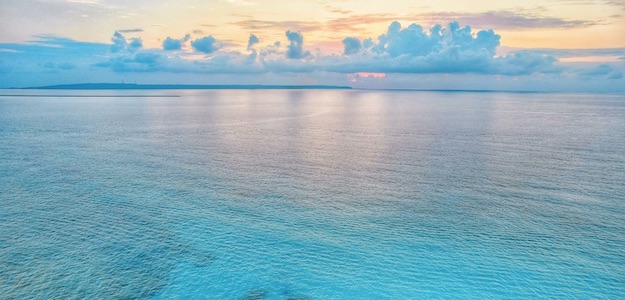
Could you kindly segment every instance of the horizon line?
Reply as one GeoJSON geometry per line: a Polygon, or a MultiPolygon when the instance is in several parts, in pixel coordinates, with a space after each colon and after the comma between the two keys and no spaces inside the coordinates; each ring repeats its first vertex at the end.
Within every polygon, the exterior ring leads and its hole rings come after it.
{"type": "MultiPolygon", "coordinates": [[[[624,94],[625,92],[610,91],[600,92],[554,90],[552,91],[530,90],[481,89],[445,89],[435,88],[431,89],[425,88],[361,88],[349,86],[329,85],[288,85],[270,84],[268,85],[260,84],[156,84],[119,83],[78,83],[74,84],[64,84],[43,86],[27,87],[16,87],[0,88],[6,90],[186,90],[251,90],[255,89],[274,90],[283,90],[294,89],[301,90],[312,89],[368,91],[425,92],[458,92],[481,93],[523,93],[527,94],[536,93],[544,94],[549,93],[604,94],[624,94]]],[[[25,95],[18,95],[0,94],[0,96],[27,96],[25,95]]]]}

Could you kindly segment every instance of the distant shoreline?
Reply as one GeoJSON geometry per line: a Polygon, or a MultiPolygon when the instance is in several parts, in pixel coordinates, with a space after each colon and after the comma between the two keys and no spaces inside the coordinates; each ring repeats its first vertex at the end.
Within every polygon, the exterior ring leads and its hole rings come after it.
{"type": "Polygon", "coordinates": [[[178,84],[133,84],[101,83],[85,83],[83,84],[73,84],[57,85],[22,88],[11,88],[23,90],[27,89],[34,90],[204,90],[227,89],[235,90],[266,89],[353,89],[348,86],[314,85],[200,85],[178,84]]]}
{"type": "Polygon", "coordinates": [[[72,95],[58,94],[60,95],[52,94],[47,94],[49,95],[41,94],[0,94],[0,97],[18,97],[41,98],[179,98],[179,95],[72,95]]]}
{"type": "MultiPolygon", "coordinates": [[[[342,90],[365,91],[409,92],[432,92],[455,93],[507,93],[530,94],[552,94],[557,93],[590,94],[610,94],[621,95],[625,93],[621,92],[573,91],[560,90],[550,90],[546,91],[536,90],[508,90],[466,89],[433,89],[411,88],[375,88],[325,85],[204,85],[182,84],[162,84],[106,83],[83,83],[81,84],[70,84],[17,88],[19,87],[0,88],[0,90],[58,90],[93,91],[118,90],[122,91],[141,90],[246,90],[342,90]]],[[[35,97],[38,95],[22,95],[0,94],[0,96],[28,96],[35,97]]],[[[129,95],[113,95],[116,97],[132,97],[129,95]]],[[[142,97],[154,97],[154,95],[136,95],[142,97]]],[[[94,95],[94,97],[108,97],[110,96],[94,95]]],[[[171,95],[162,95],[162,97],[174,97],[171,95]]],[[[48,97],[51,95],[40,95],[40,97],[48,97]]]]}

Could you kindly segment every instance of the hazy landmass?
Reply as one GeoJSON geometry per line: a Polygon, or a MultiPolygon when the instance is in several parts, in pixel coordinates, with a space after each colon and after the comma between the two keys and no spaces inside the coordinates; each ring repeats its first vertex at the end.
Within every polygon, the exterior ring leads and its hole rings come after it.
{"type": "Polygon", "coordinates": [[[37,89],[60,90],[171,90],[194,89],[198,90],[213,89],[351,89],[351,87],[345,86],[313,85],[200,85],[178,84],[143,84],[111,83],[85,83],[83,84],[73,84],[57,85],[23,88],[26,89],[37,89]]]}
{"type": "MultiPolygon", "coordinates": [[[[18,89],[60,90],[205,90],[228,89],[236,90],[251,89],[355,89],[348,86],[318,85],[204,85],[182,84],[145,84],[123,83],[82,83],[80,84],[71,84],[44,86],[21,88],[15,88],[18,89]]],[[[524,91],[510,90],[506,90],[466,89],[401,89],[355,88],[358,90],[375,90],[398,91],[423,92],[475,92],[482,93],[497,92],[520,93],[541,93],[540,91],[528,90],[524,91]]]]}

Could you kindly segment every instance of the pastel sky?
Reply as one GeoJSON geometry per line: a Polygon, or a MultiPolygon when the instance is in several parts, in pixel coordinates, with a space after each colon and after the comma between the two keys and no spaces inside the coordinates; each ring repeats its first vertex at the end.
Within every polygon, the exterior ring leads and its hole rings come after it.
{"type": "Polygon", "coordinates": [[[93,82],[181,83],[192,84],[318,84],[347,85],[359,88],[469,89],[625,92],[625,0],[456,1],[444,0],[388,0],[384,1],[318,0],[301,1],[293,0],[177,0],[0,0],[0,88],[93,82]]]}

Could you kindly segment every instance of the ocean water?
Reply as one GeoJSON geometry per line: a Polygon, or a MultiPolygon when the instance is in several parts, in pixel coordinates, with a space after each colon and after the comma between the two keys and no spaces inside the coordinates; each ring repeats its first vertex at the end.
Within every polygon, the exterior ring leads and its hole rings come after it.
{"type": "Polygon", "coordinates": [[[625,95],[573,94],[546,94],[320,90],[97,91],[2,91],[0,98],[0,299],[553,299],[625,299],[625,95]]]}

